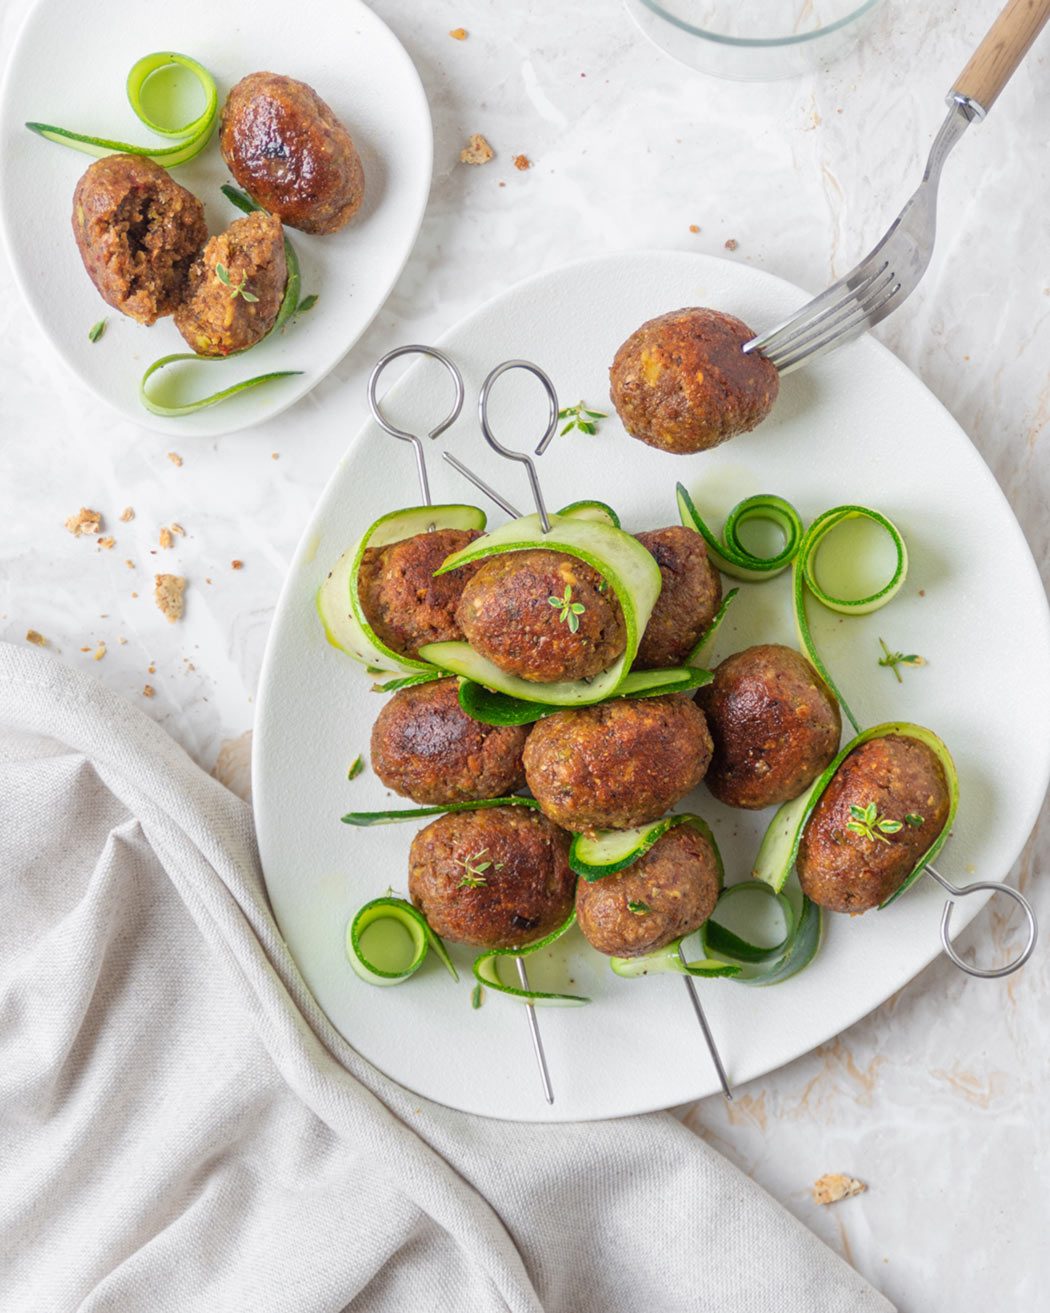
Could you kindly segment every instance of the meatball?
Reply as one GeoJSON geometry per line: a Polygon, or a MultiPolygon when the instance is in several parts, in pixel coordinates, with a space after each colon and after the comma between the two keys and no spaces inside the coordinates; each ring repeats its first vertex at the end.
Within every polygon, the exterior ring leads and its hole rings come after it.
{"type": "Polygon", "coordinates": [[[756,352],[744,353],[740,348],[754,335],[749,327],[732,316],[707,308],[684,308],[643,323],[618,349],[610,371],[612,401],[628,433],[651,446],[680,455],[706,450],[755,427],[767,416],[778,394],[779,376],[771,362],[756,352]]]}
{"type": "Polygon", "coordinates": [[[286,225],[313,234],[332,233],[342,228],[360,208],[364,194],[364,174],[354,141],[327,104],[307,85],[289,77],[261,71],[246,76],[231,89],[222,111],[219,138],[221,153],[238,184],[268,211],[279,216],[286,225]]]}
{"type": "Polygon", "coordinates": [[[593,882],[580,879],[576,891],[577,922],[583,934],[597,951],[610,956],[634,957],[652,952],[696,930],[713,912],[720,890],[719,865],[709,840],[688,824],[680,824],[663,835],[648,853],[622,872],[593,882]]]}
{"type": "Polygon", "coordinates": [[[838,749],[841,733],[841,719],[837,702],[817,672],[797,651],[779,644],[752,646],[725,659],[715,670],[713,682],[698,692],[697,699],[705,712],[715,749],[705,783],[717,799],[727,805],[748,809],[760,809],[796,798],[828,766],[838,749]]]}
{"type": "Polygon", "coordinates": [[[176,328],[194,351],[204,356],[223,356],[249,348],[265,337],[274,325],[286,289],[287,271],[282,225],[280,219],[260,211],[235,220],[225,232],[210,239],[189,271],[184,301],[176,308],[174,317],[176,328]]]}
{"type": "Polygon", "coordinates": [[[158,318],[171,314],[181,300],[190,266],[208,238],[203,206],[197,198],[173,180],[164,168],[145,157],[122,154],[103,157],[88,167],[75,188],[72,221],[75,239],[87,272],[107,305],[145,325],[152,325],[158,318]]]}
{"type": "Polygon", "coordinates": [[[846,757],[832,778],[804,828],[796,863],[801,886],[809,898],[830,910],[858,914],[883,903],[900,887],[919,859],[943,830],[950,808],[949,790],[941,763],[929,747],[915,739],[893,734],[863,743],[846,757]],[[877,819],[869,825],[854,816],[850,807],[867,809],[874,803],[877,819]],[[884,820],[901,824],[900,830],[887,834],[878,824],[884,820]],[[864,832],[849,829],[851,823],[864,832]]]}
{"type": "Polygon", "coordinates": [[[463,635],[455,615],[465,583],[478,567],[472,563],[435,578],[435,573],[449,556],[461,550],[481,535],[474,530],[435,529],[378,549],[366,549],[358,575],[358,591],[364,615],[383,643],[403,656],[418,657],[419,648],[429,643],[462,639],[463,635]]]}
{"type": "Polygon", "coordinates": [[[712,621],[723,597],[720,576],[709,560],[703,538],[695,531],[678,525],[637,534],[637,539],[655,557],[661,573],[662,589],[643,635],[634,664],[636,669],[654,669],[677,666],[684,660],[712,621]]]}
{"type": "Polygon", "coordinates": [[[492,798],[514,793],[525,785],[522,752],[528,731],[524,726],[492,726],[474,720],[459,708],[457,679],[444,679],[398,690],[380,712],[371,734],[371,765],[385,786],[421,804],[443,804],[492,798]]]}
{"type": "Polygon", "coordinates": [[[574,832],[630,828],[658,819],[702,780],[710,760],[712,745],[703,713],[688,696],[674,695],[654,698],[620,699],[554,714],[536,723],[527,741],[524,756],[527,783],[546,816],[574,832]]]}
{"type": "Polygon", "coordinates": [[[625,651],[626,629],[622,610],[613,590],[593,568],[570,555],[543,549],[531,549],[502,553],[487,560],[467,584],[457,610],[457,621],[473,648],[506,672],[537,683],[589,678],[608,668],[625,651]]]}
{"type": "Polygon", "coordinates": [[[419,831],[410,847],[409,888],[412,901],[438,936],[483,948],[524,946],[550,933],[567,919],[572,909],[575,877],[568,864],[569,837],[537,812],[521,805],[446,814],[419,831]]]}

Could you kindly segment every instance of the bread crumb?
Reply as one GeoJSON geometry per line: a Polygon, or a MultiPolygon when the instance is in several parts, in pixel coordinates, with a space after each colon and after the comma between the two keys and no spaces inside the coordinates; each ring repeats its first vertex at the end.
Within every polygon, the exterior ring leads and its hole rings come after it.
{"type": "Polygon", "coordinates": [[[130,506],[126,506],[119,516],[120,521],[127,523],[131,521],[135,518],[135,514],[134,509],[130,506]]]}
{"type": "Polygon", "coordinates": [[[105,642],[100,642],[94,651],[92,660],[99,661],[106,655],[107,648],[105,642]]]}
{"type": "Polygon", "coordinates": [[[185,536],[185,530],[182,525],[174,521],[170,526],[171,533],[178,536],[185,536]]]}
{"type": "Polygon", "coordinates": [[[461,27],[457,27],[449,32],[450,37],[458,41],[463,41],[467,39],[469,34],[467,30],[461,27]]]}
{"type": "Polygon", "coordinates": [[[170,549],[173,545],[173,537],[171,531],[166,527],[162,527],[159,532],[159,546],[164,549],[170,549]]]}
{"type": "Polygon", "coordinates": [[[148,683],[143,686],[142,693],[144,697],[152,699],[155,694],[155,689],[148,683]]]}
{"type": "Polygon", "coordinates": [[[175,466],[180,467],[183,465],[183,458],[177,452],[169,451],[167,457],[175,466]]]}
{"type": "Polygon", "coordinates": [[[111,550],[115,545],[116,539],[111,536],[103,536],[98,539],[98,546],[105,550],[111,550]]]}
{"type": "Polygon", "coordinates": [[[81,507],[76,515],[71,516],[65,520],[65,528],[76,537],[97,535],[100,531],[102,526],[102,517],[100,513],[86,507],[81,507]]]}
{"type": "Polygon", "coordinates": [[[132,599],[137,599],[139,595],[137,592],[133,591],[130,595],[132,599]]]}
{"type": "Polygon", "coordinates": [[[231,561],[231,568],[234,570],[239,570],[243,569],[244,564],[243,560],[235,559],[231,561]]]}
{"type": "Polygon", "coordinates": [[[127,644],[128,640],[123,636],[118,636],[118,644],[122,646],[127,644]]]}
{"type": "Polygon", "coordinates": [[[482,165],[492,160],[495,153],[485,138],[480,134],[472,134],[468,139],[467,146],[460,152],[460,161],[465,164],[472,165],[482,165]]]}
{"type": "Polygon", "coordinates": [[[155,662],[151,662],[148,667],[148,674],[156,674],[156,666],[155,662]]]}
{"type": "Polygon", "coordinates": [[[689,224],[689,232],[693,234],[697,234],[701,231],[699,225],[693,224],[689,224]]]}
{"type": "Polygon", "coordinates": [[[81,653],[85,653],[91,651],[90,645],[85,645],[80,648],[81,653]]]}
{"type": "Polygon", "coordinates": [[[154,598],[156,604],[171,624],[177,622],[183,616],[185,581],[183,577],[165,573],[156,575],[154,598]]]}
{"type": "Polygon", "coordinates": [[[828,1205],[867,1191],[866,1184],[857,1179],[841,1174],[833,1173],[822,1176],[814,1183],[812,1190],[814,1201],[819,1205],[828,1205]]]}
{"type": "Polygon", "coordinates": [[[724,245],[727,250],[732,252],[737,249],[739,244],[736,239],[730,238],[725,241],[724,245]]]}
{"type": "Polygon", "coordinates": [[[276,451],[271,453],[271,459],[275,461],[280,458],[280,454],[276,451]]]}
{"type": "Polygon", "coordinates": [[[513,157],[513,163],[515,168],[520,171],[526,171],[532,167],[532,162],[529,157],[523,154],[519,154],[513,157]]]}
{"type": "Polygon", "coordinates": [[[42,634],[34,629],[31,628],[26,631],[26,641],[38,647],[43,647],[47,645],[47,640],[42,634]]]}

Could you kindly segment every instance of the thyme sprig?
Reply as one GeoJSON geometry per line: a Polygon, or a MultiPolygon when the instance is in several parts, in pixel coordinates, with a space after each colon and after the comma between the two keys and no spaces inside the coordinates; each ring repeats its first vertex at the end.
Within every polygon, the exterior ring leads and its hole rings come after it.
{"type": "Polygon", "coordinates": [[[857,835],[871,840],[889,843],[886,835],[898,833],[902,830],[904,822],[887,818],[878,814],[877,804],[873,800],[863,807],[854,804],[850,805],[851,820],[847,823],[846,828],[857,835]]]}
{"type": "Polygon", "coordinates": [[[487,885],[486,873],[490,870],[498,871],[503,869],[504,863],[493,861],[487,858],[488,849],[486,848],[465,859],[454,859],[455,863],[463,867],[464,873],[456,888],[477,888],[487,885]]]}
{"type": "Polygon", "coordinates": [[[570,632],[575,633],[579,630],[579,616],[585,613],[586,608],[582,603],[572,600],[572,588],[571,584],[566,584],[563,596],[559,597],[552,595],[547,598],[549,604],[559,611],[559,621],[568,624],[570,632]]]}
{"type": "Polygon", "coordinates": [[[581,400],[574,406],[561,408],[558,413],[558,419],[565,422],[560,432],[562,436],[575,429],[589,435],[596,434],[600,421],[608,417],[606,413],[587,409],[585,402],[581,400]]]}
{"type": "Polygon", "coordinates": [[[926,660],[923,656],[916,654],[905,654],[901,652],[892,652],[881,637],[878,640],[885,656],[878,659],[878,666],[891,669],[899,684],[903,682],[898,666],[903,665],[920,667],[926,665],[926,660]]]}
{"type": "Polygon", "coordinates": [[[231,289],[231,299],[236,299],[239,295],[245,302],[255,303],[259,300],[258,296],[247,290],[247,273],[243,274],[240,283],[234,287],[229,272],[223,263],[217,262],[215,268],[216,276],[221,283],[231,289]]]}

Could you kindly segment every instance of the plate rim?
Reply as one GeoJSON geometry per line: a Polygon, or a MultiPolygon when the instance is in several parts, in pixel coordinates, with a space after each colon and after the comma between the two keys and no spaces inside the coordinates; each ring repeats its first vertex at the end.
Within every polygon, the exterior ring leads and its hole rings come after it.
{"type": "MultiPolygon", "coordinates": [[[[272,665],[277,660],[274,636],[282,613],[292,606],[296,576],[318,532],[317,526],[334,500],[344,465],[367,438],[374,421],[366,416],[339,457],[317,499],[293,553],[274,608],[258,680],[251,760],[252,807],[259,844],[263,881],[269,891],[263,859],[258,800],[263,793],[260,745],[266,736],[259,732],[266,718],[272,665]]],[[[584,267],[657,259],[698,267],[729,264],[747,269],[749,277],[764,280],[804,299],[811,295],[781,276],[709,253],[647,247],[620,250],[579,258],[536,272],[481,301],[433,340],[441,349],[469,323],[493,306],[523,289],[584,267]]],[[[924,381],[883,343],[867,332],[856,340],[877,352],[912,383],[919,385],[973,452],[999,499],[1043,603],[1041,614],[1044,645],[1050,653],[1050,607],[1034,555],[1015,512],[983,455],[955,417],[924,381]]],[[[648,1099],[624,1106],[613,1112],[560,1115],[556,1107],[533,1119],[446,1103],[385,1070],[343,1038],[359,1058],[402,1088],[433,1103],[497,1121],[552,1125],[583,1121],[594,1122],[667,1110],[679,1103],[653,1105],[648,1099]]],[[[906,979],[840,1027],[784,1061],[739,1078],[740,1085],[761,1078],[798,1059],[859,1023],[919,976],[942,952],[939,939],[931,937],[931,949],[906,979]]],[[[1023,832],[996,879],[1003,880],[1025,849],[1044,804],[1050,784],[1050,740],[1042,743],[1042,790],[1025,817],[1023,832]]],[[[954,911],[951,940],[955,943],[995,894],[991,892],[972,896],[954,911]]],[[[416,362],[390,387],[391,396],[425,362],[416,362]]],[[[319,1007],[339,1035],[343,1034],[318,1001],[319,1007]]],[[[983,871],[973,878],[989,879],[983,871]]]]}

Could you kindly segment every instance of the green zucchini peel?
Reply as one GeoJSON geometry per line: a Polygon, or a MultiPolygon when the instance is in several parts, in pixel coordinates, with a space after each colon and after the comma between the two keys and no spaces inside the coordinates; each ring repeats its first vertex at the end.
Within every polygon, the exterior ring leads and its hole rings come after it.
{"type": "Polygon", "coordinates": [[[591,1002],[589,998],[577,995],[529,990],[505,984],[499,974],[499,963],[504,957],[524,958],[548,947],[565,934],[575,922],[576,916],[574,908],[567,920],[545,937],[522,947],[491,949],[478,956],[473,965],[474,975],[479,984],[529,1005],[536,1006],[579,1006],[591,1002]]]}
{"type": "MultiPolygon", "coordinates": [[[[564,706],[526,700],[494,691],[472,680],[460,678],[459,704],[466,714],[483,723],[499,726],[528,724],[565,710],[564,706]]],[[[662,696],[692,690],[710,683],[713,678],[711,671],[695,668],[678,667],[651,671],[631,671],[611,697],[616,698],[631,697],[636,698],[662,696]]]]}
{"type": "Polygon", "coordinates": [[[851,752],[867,741],[892,735],[914,738],[935,753],[944,771],[949,791],[949,811],[943,828],[897,890],[879,906],[884,908],[901,896],[919,878],[927,864],[934,860],[949,836],[957,812],[959,791],[957,770],[947,747],[933,731],[910,722],[889,722],[864,730],[846,744],[808,790],[797,799],[783,805],[774,816],[761,843],[753,872],[754,877],[779,894],[793,870],[805,826],[838,769],[851,752]]]}
{"type": "Polygon", "coordinates": [[[636,539],[604,521],[556,515],[550,517],[551,531],[545,534],[537,515],[531,515],[509,522],[447,559],[438,574],[506,552],[541,549],[563,552],[584,562],[605,578],[614,591],[623,611],[627,644],[619,659],[608,669],[589,680],[566,680],[541,685],[507,674],[463,642],[433,643],[421,649],[420,656],[430,663],[495,691],[526,701],[561,707],[591,705],[617,693],[624,682],[636,655],[639,641],[661,590],[662,580],[656,560],[636,539]]]}
{"type": "Polygon", "coordinates": [[[455,982],[459,980],[458,973],[440,937],[435,934],[421,913],[405,900],[390,896],[372,899],[360,908],[348,924],[346,938],[347,957],[355,973],[365,982],[379,986],[389,986],[401,983],[416,973],[423,963],[429,950],[433,950],[455,982]],[[407,967],[394,971],[382,968],[365,955],[362,945],[363,933],[370,926],[381,920],[391,920],[401,925],[412,938],[413,956],[407,967]]]}
{"type": "Polygon", "coordinates": [[[790,884],[778,891],[757,880],[749,880],[727,887],[721,895],[715,913],[729,901],[743,896],[775,899],[784,918],[785,931],[781,940],[773,945],[756,945],[728,930],[712,916],[700,929],[700,941],[709,959],[735,965],[739,968],[736,977],[739,984],[768,986],[780,983],[798,973],[813,960],[819,950],[822,938],[823,920],[821,908],[804,895],[795,878],[790,884]]]}
{"type": "Polygon", "coordinates": [[[608,524],[616,528],[621,528],[621,521],[615,510],[606,503],[595,499],[584,499],[570,503],[558,511],[557,515],[569,518],[592,520],[608,524]]]}
{"type": "Polygon", "coordinates": [[[365,551],[370,547],[382,548],[431,529],[484,530],[486,523],[485,513],[476,507],[460,504],[408,508],[388,513],[374,522],[354,545],[342,554],[318,591],[316,599],[317,610],[329,642],[362,664],[397,675],[432,674],[436,664],[403,656],[393,651],[375,633],[364,614],[357,587],[358,575],[365,551]]]}
{"type": "Polygon", "coordinates": [[[771,578],[783,571],[795,558],[804,539],[802,521],[796,509],[784,499],[772,494],[759,494],[746,498],[735,506],[726,518],[721,539],[717,537],[704,520],[685,486],[679,482],[676,486],[676,496],[682,524],[699,532],[705,541],[712,561],[724,573],[744,581],[759,581],[771,578]],[[742,526],[751,520],[761,520],[776,524],[785,538],[781,549],[769,557],[760,557],[744,546],[738,534],[742,526]]]}
{"type": "Polygon", "coordinates": [[[341,817],[342,823],[363,828],[411,821],[447,813],[481,810],[506,806],[524,806],[538,811],[539,805],[534,798],[514,795],[506,797],[456,803],[366,812],[351,812],[341,817]]]}
{"type": "Polygon", "coordinates": [[[724,881],[724,870],[721,856],[713,833],[703,818],[691,813],[680,813],[659,819],[646,825],[625,830],[603,830],[591,835],[575,834],[570,847],[569,863],[572,870],[590,883],[616,874],[630,867],[652,849],[654,845],[672,829],[684,824],[689,825],[696,830],[711,844],[716,858],[720,888],[724,881]]]}

